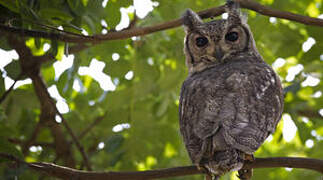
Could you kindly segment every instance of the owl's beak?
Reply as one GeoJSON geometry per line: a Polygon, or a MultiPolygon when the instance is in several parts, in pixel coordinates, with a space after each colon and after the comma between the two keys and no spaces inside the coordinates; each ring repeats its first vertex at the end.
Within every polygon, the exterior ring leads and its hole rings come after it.
{"type": "Polygon", "coordinates": [[[217,61],[221,61],[221,60],[224,55],[223,50],[220,48],[222,47],[216,46],[214,54],[214,58],[215,57],[217,61]]]}

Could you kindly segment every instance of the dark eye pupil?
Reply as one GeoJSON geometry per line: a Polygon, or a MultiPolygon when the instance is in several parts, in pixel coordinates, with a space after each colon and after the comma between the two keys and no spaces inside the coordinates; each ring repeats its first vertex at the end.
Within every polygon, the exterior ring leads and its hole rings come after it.
{"type": "Polygon", "coordinates": [[[197,38],[196,39],[196,44],[198,47],[202,47],[206,45],[208,43],[208,39],[205,37],[199,37],[197,38]]]}
{"type": "Polygon", "coordinates": [[[232,42],[236,41],[238,38],[238,33],[236,32],[229,32],[231,33],[227,33],[225,36],[225,39],[232,42]]]}

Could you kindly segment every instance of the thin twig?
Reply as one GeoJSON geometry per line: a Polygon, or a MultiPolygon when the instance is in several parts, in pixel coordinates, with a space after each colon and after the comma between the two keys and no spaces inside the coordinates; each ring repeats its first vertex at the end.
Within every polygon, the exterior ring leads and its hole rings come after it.
{"type": "Polygon", "coordinates": [[[17,78],[15,79],[13,84],[11,85],[9,89],[5,91],[3,95],[1,96],[0,100],[0,104],[2,104],[2,103],[13,89],[17,81],[21,79],[20,78],[24,75],[22,74],[23,73],[19,74],[17,78]]]}
{"type": "MultiPolygon", "coordinates": [[[[9,21],[8,25],[11,27],[13,27],[12,23],[13,24],[14,24],[13,21],[15,21],[19,23],[23,22],[25,21],[30,23],[36,25],[45,29],[47,29],[59,32],[68,34],[81,37],[82,38],[87,38],[87,36],[85,36],[85,35],[72,32],[66,31],[59,29],[56,27],[52,25],[49,25],[43,24],[39,22],[32,20],[24,18],[11,18],[13,19],[9,19],[9,21]]],[[[80,32],[82,29],[77,27],[77,28],[80,32]]],[[[75,25],[74,27],[76,27],[75,25]]]]}
{"type": "Polygon", "coordinates": [[[82,131],[78,137],[78,139],[82,139],[86,134],[90,132],[92,128],[93,128],[105,118],[107,113],[104,113],[104,114],[96,118],[87,128],[82,131]]]}
{"type": "MultiPolygon", "coordinates": [[[[86,168],[90,171],[92,170],[90,163],[90,162],[86,153],[85,152],[83,147],[80,143],[78,139],[66,121],[62,115],[57,109],[58,108],[56,108],[57,112],[58,116],[62,119],[62,122],[68,133],[69,133],[77,147],[81,154],[83,158],[86,168]]],[[[56,107],[56,104],[55,106],[56,107]]]]}
{"type": "Polygon", "coordinates": [[[91,36],[78,36],[72,35],[68,33],[63,33],[49,32],[37,30],[32,30],[24,29],[16,27],[7,26],[7,25],[0,24],[0,31],[1,31],[13,34],[17,34],[21,36],[37,37],[42,38],[54,40],[57,40],[65,42],[91,42],[93,37],[91,36]],[[78,39],[80,40],[75,40],[78,39]]]}
{"type": "Polygon", "coordinates": [[[321,116],[318,110],[317,111],[308,109],[304,109],[306,110],[300,110],[296,111],[298,115],[303,116],[305,116],[309,118],[313,119],[317,118],[315,119],[321,119],[322,121],[323,117],[322,114],[321,116]]]}
{"type": "Polygon", "coordinates": [[[26,155],[29,151],[30,146],[34,143],[37,138],[40,131],[43,125],[43,122],[41,121],[39,121],[35,127],[32,134],[29,139],[25,142],[23,143],[22,150],[23,154],[26,155]]]}

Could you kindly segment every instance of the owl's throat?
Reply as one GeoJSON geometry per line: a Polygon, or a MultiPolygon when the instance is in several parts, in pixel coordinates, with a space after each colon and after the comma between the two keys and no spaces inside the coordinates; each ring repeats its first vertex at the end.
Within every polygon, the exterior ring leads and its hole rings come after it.
{"type": "Polygon", "coordinates": [[[213,57],[202,57],[201,59],[192,65],[189,69],[189,73],[192,74],[198,72],[200,72],[204,70],[217,65],[221,63],[215,59],[217,58],[213,57]]]}

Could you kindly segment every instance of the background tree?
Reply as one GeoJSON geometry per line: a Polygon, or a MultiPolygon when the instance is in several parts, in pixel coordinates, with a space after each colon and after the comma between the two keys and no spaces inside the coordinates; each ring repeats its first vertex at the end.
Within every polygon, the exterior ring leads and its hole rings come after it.
{"type": "MultiPolygon", "coordinates": [[[[13,155],[27,162],[46,161],[77,169],[91,170],[136,171],[172,167],[191,164],[179,134],[178,119],[178,96],[181,85],[187,74],[182,50],[184,33],[181,27],[158,31],[166,26],[154,26],[159,23],[170,21],[165,24],[174,27],[179,25],[180,21],[171,21],[180,17],[187,7],[197,11],[223,5],[224,1],[181,0],[167,1],[133,0],[22,0],[18,1],[0,0],[0,69],[2,73],[0,81],[0,153],[13,155]],[[149,28],[142,30],[137,27],[155,27],[155,33],[151,33],[149,28]]],[[[249,24],[254,34],[258,48],[263,57],[279,73],[286,91],[284,114],[275,134],[268,139],[254,156],[258,157],[292,156],[318,158],[323,158],[323,99],[322,95],[323,43],[322,28],[261,15],[253,11],[245,11],[249,17],[249,24]]],[[[323,3],[319,0],[296,1],[292,0],[279,1],[269,0],[260,0],[259,3],[276,9],[312,17],[323,17],[323,3]]],[[[320,179],[321,173],[300,169],[274,168],[255,170],[253,179],[320,179]]],[[[0,160],[0,176],[7,180],[17,176],[23,179],[49,178],[36,172],[31,173],[27,166],[11,163],[2,156],[0,160]]],[[[225,175],[222,179],[236,179],[235,173],[225,175]]],[[[189,179],[201,179],[201,175],[195,175],[189,179]]],[[[211,16],[205,12],[205,18],[211,16]]],[[[188,177],[179,177],[176,179],[185,179],[188,177]]]]}

